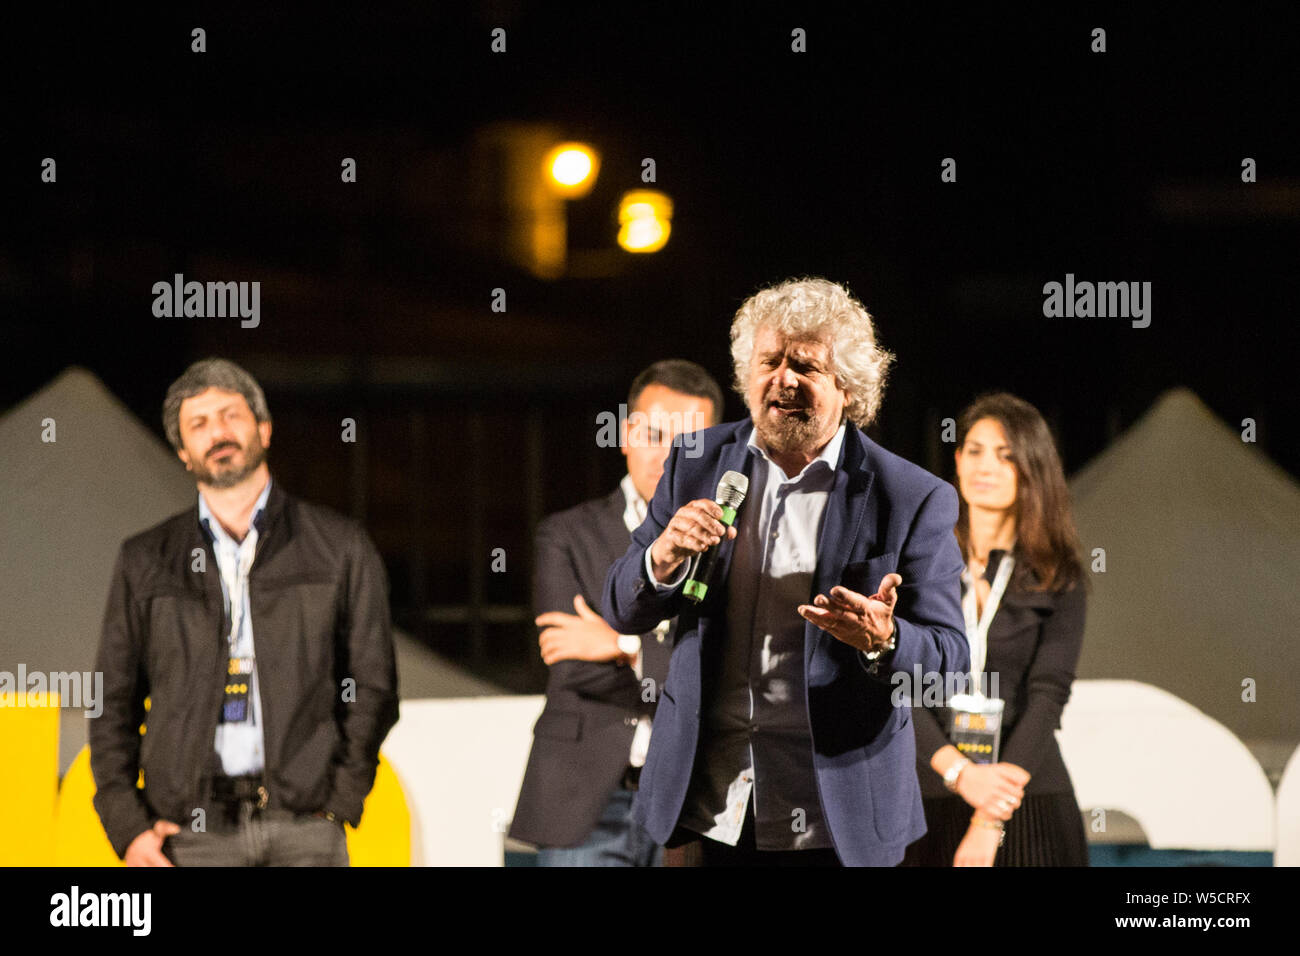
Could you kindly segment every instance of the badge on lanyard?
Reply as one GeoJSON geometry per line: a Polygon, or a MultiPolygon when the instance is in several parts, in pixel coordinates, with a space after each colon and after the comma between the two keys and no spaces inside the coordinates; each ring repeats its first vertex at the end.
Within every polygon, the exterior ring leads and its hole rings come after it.
{"type": "Polygon", "coordinates": [[[239,657],[231,656],[228,660],[227,676],[224,691],[222,711],[222,723],[240,723],[249,717],[248,704],[254,657],[239,657]]]}
{"type": "Polygon", "coordinates": [[[983,673],[987,655],[987,640],[989,628],[1010,580],[1015,565],[1009,549],[1001,559],[982,614],[977,613],[976,582],[970,578],[969,571],[963,571],[963,579],[968,585],[962,603],[971,660],[970,692],[951,696],[946,704],[950,714],[948,725],[949,738],[961,753],[975,763],[992,764],[998,761],[1004,703],[1003,699],[984,696],[982,687],[983,673]]]}

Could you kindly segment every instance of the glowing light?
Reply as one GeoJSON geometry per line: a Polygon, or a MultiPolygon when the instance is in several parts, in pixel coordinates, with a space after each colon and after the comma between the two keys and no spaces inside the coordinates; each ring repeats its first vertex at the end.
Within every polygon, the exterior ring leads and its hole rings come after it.
{"type": "Polygon", "coordinates": [[[544,164],[549,183],[555,191],[569,198],[576,198],[587,194],[594,184],[600,160],[594,150],[582,143],[563,143],[554,147],[548,152],[544,164]]]}
{"type": "Polygon", "coordinates": [[[657,251],[665,245],[671,232],[672,202],[665,194],[651,190],[635,190],[625,194],[620,202],[618,242],[621,247],[630,252],[648,253],[657,251]]]}

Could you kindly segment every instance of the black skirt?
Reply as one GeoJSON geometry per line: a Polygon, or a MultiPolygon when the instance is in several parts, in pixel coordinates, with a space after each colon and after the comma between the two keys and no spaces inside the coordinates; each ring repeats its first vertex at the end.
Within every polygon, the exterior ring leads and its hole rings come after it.
{"type": "MultiPolygon", "coordinates": [[[[1050,793],[1025,796],[1005,828],[1005,839],[994,859],[994,866],[1087,866],[1089,862],[1087,840],[1080,811],[1072,793],[1050,793]]],[[[968,831],[973,809],[957,795],[923,799],[928,833],[908,847],[901,866],[951,866],[959,844],[968,831]]]]}

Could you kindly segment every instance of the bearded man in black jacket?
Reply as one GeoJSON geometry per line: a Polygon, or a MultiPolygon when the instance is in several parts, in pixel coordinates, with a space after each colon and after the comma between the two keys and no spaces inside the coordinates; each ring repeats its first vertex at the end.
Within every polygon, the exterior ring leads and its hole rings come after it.
{"type": "Polygon", "coordinates": [[[225,359],[208,359],[193,364],[168,390],[162,414],[167,437],[198,484],[195,506],[124,542],[114,570],[96,667],[104,676],[104,711],[90,727],[91,764],[96,786],[94,803],[113,848],[130,865],[348,865],[344,822],[359,823],[365,798],[373,785],[380,745],[397,718],[396,671],[384,566],[363,528],[351,519],[291,497],[271,477],[266,461],[272,422],[261,388],[247,372],[225,359]]]}

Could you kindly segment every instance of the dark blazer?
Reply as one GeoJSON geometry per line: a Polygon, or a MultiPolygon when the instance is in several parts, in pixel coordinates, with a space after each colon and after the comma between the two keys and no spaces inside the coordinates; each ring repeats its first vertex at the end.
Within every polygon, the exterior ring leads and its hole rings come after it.
{"type": "MultiPolygon", "coordinates": [[[[647,695],[632,668],[611,662],[559,661],[549,667],[546,705],[534,728],[534,741],[510,831],[511,837],[541,846],[570,847],[586,841],[627,767],[638,715],[655,715],[656,701],[667,675],[671,643],[650,633],[642,633],[642,676],[655,681],[647,695]]],[[[556,611],[574,614],[573,596],[580,593],[592,609],[600,613],[603,581],[610,565],[626,550],[630,536],[623,518],[626,500],[620,487],[610,494],[545,518],[536,528],[533,597],[534,614],[556,611]]],[[[645,630],[653,632],[659,618],[645,630]]]]}
{"type": "MultiPolygon", "coordinates": [[[[897,650],[876,677],[868,674],[859,652],[809,623],[805,625],[805,674],[814,766],[824,814],[839,859],[847,865],[895,865],[902,859],[905,847],[926,832],[916,772],[910,707],[893,707],[890,680],[892,671],[966,671],[970,663],[960,607],[961,558],[952,530],[958,514],[957,497],[951,485],[880,447],[850,424],[824,514],[811,598],[838,583],[864,594],[874,593],[884,575],[897,570],[904,578],[896,608],[897,650]]],[[[680,444],[671,451],[647,516],[628,549],[611,570],[605,584],[605,619],[619,630],[639,630],[666,616],[679,615],[671,664],[633,814],[660,844],[672,838],[684,805],[699,742],[703,687],[709,686],[727,637],[725,580],[735,542],[724,543],[713,585],[698,608],[681,598],[681,588],[662,595],[651,585],[644,567],[644,553],[679,508],[693,499],[713,498],[720,476],[729,469],[751,475],[757,457],[746,446],[753,427],[748,419],[695,433],[701,447],[685,455],[680,444]]]]}
{"type": "MultiPolygon", "coordinates": [[[[1086,595],[1082,581],[1071,590],[1053,593],[1031,591],[1024,585],[1035,580],[1021,575],[1025,568],[1019,564],[989,628],[986,673],[998,675],[998,693],[1005,701],[999,760],[1020,766],[1032,775],[1025,794],[1073,793],[1073,787],[1061,757],[1054,731],[1059,728],[1061,713],[1068,700],[1081,648],[1085,621],[1086,595]]],[[[941,780],[928,763],[933,754],[948,743],[940,711],[919,707],[914,722],[917,747],[917,770],[925,798],[949,796],[941,780]]],[[[991,581],[996,571],[996,563],[991,560],[984,576],[991,581]]]]}
{"type": "MultiPolygon", "coordinates": [[[[356,825],[374,780],[381,743],[398,718],[397,681],[384,565],[364,529],[355,521],[288,495],[274,481],[259,526],[259,538],[249,583],[262,709],[268,806],[303,812],[327,810],[356,825]],[[344,703],[339,689],[346,678],[355,680],[355,699],[344,703]]],[[[89,727],[90,761],[96,787],[94,804],[114,851],[121,857],[133,839],[160,818],[186,825],[194,808],[209,806],[216,763],[214,741],[227,662],[225,609],[217,560],[195,506],[124,542],[113,575],[96,665],[104,675],[104,711],[89,727]],[[146,735],[140,734],[146,696],[151,699],[146,735]],[[136,789],[142,771],[145,787],[136,789]]]]}

